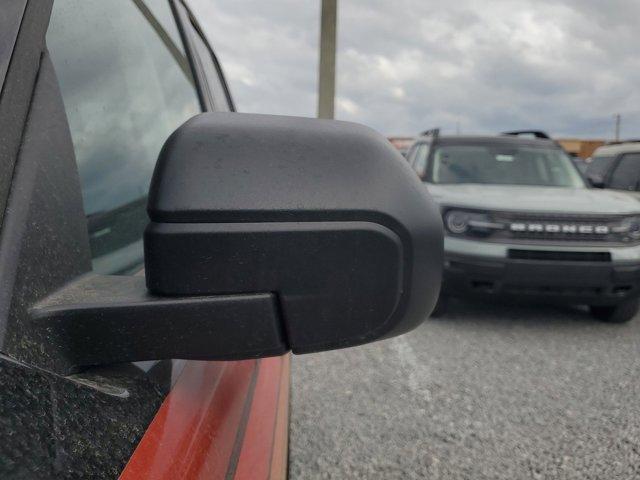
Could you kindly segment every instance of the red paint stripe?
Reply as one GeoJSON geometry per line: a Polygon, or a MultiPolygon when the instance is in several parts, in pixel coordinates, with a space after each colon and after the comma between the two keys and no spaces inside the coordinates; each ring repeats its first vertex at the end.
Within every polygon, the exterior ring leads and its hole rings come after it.
{"type": "Polygon", "coordinates": [[[278,408],[274,438],[274,443],[271,463],[270,480],[282,480],[286,479],[288,470],[289,409],[290,395],[289,397],[290,377],[290,364],[291,354],[283,356],[283,370],[281,376],[281,382],[279,395],[278,408]]]}
{"type": "Polygon", "coordinates": [[[251,400],[252,379],[257,367],[257,360],[230,362],[188,362],[176,384],[163,403],[121,475],[120,480],[139,480],[143,479],[162,480],[187,479],[206,479],[214,480],[224,478],[242,420],[242,415],[246,402],[251,400]]]}
{"type": "Polygon", "coordinates": [[[256,385],[254,399],[245,434],[235,474],[233,480],[266,480],[270,479],[271,464],[276,434],[277,417],[278,413],[279,397],[282,385],[281,377],[283,372],[283,364],[285,357],[274,357],[262,360],[259,374],[256,385]]]}

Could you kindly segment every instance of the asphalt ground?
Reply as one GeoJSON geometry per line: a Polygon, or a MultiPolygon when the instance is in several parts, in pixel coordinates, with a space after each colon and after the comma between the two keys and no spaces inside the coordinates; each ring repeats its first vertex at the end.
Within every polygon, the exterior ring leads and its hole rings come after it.
{"type": "Polygon", "coordinates": [[[453,301],[446,317],[429,320],[408,335],[362,347],[293,358],[290,446],[290,479],[297,479],[584,479],[640,479],[640,317],[621,325],[600,323],[578,308],[453,301]]]}

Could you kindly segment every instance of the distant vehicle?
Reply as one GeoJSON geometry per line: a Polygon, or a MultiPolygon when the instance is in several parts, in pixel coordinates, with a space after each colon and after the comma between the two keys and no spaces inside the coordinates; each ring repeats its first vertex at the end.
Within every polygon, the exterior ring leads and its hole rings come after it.
{"type": "Polygon", "coordinates": [[[587,168],[586,174],[591,184],[595,187],[636,192],[640,191],[640,140],[631,140],[633,141],[617,142],[611,143],[598,148],[593,154],[592,159],[587,168]]]}
{"type": "Polygon", "coordinates": [[[576,167],[582,175],[586,175],[586,173],[588,165],[583,159],[577,156],[570,154],[569,155],[569,156],[573,162],[576,167]]]}
{"type": "Polygon", "coordinates": [[[535,132],[526,139],[521,132],[498,136],[442,136],[435,130],[421,135],[409,151],[408,160],[440,206],[445,228],[445,261],[442,294],[435,314],[443,312],[448,296],[478,296],[501,295],[570,304],[587,304],[595,317],[607,322],[624,322],[630,320],[638,310],[640,267],[640,204],[629,195],[590,188],[569,157],[561,147],[541,132],[535,132]]]}
{"type": "Polygon", "coordinates": [[[393,146],[405,157],[409,149],[415,140],[415,137],[399,136],[388,137],[388,139],[393,146]]]}

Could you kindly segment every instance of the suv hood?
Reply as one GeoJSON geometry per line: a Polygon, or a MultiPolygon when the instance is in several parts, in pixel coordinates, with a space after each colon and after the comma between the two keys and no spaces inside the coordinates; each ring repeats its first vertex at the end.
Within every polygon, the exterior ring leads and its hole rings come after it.
{"type": "Polygon", "coordinates": [[[485,210],[504,211],[542,212],[589,214],[631,214],[640,213],[640,201],[625,193],[609,190],[577,188],[501,185],[469,184],[450,184],[444,185],[426,184],[429,192],[440,205],[452,206],[485,210]]]}

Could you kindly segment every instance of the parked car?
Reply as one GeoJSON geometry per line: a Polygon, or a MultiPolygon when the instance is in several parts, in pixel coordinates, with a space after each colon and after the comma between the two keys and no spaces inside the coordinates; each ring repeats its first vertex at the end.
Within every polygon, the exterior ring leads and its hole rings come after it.
{"type": "Polygon", "coordinates": [[[441,299],[435,313],[441,313],[449,296],[476,296],[485,299],[494,294],[522,299],[589,305],[593,315],[604,321],[621,322],[630,320],[638,311],[640,287],[640,203],[627,195],[616,192],[589,188],[571,160],[558,144],[541,134],[530,138],[514,135],[486,136],[442,136],[432,131],[418,139],[408,153],[408,160],[440,206],[445,228],[445,266],[441,299]]]}
{"type": "Polygon", "coordinates": [[[570,157],[574,164],[578,170],[583,176],[587,174],[586,173],[588,165],[582,158],[569,154],[570,157]]]}
{"type": "Polygon", "coordinates": [[[415,137],[397,136],[388,137],[388,139],[393,146],[398,149],[401,154],[406,157],[408,150],[415,140],[415,137]]]}
{"type": "Polygon", "coordinates": [[[442,267],[442,226],[438,211],[402,157],[384,137],[365,127],[344,122],[237,113],[220,67],[195,17],[181,0],[5,0],[0,17],[0,469],[0,479],[103,478],[139,479],[281,479],[287,472],[289,355],[353,346],[400,334],[420,324],[436,303],[442,267]]]}
{"type": "Polygon", "coordinates": [[[615,142],[602,146],[595,150],[586,171],[587,178],[594,187],[636,192],[640,191],[640,141],[635,141],[615,142]]]}

